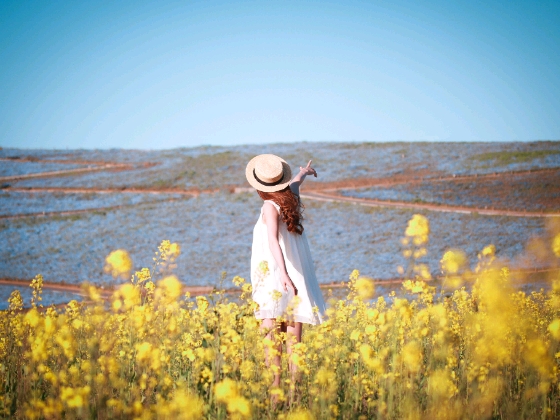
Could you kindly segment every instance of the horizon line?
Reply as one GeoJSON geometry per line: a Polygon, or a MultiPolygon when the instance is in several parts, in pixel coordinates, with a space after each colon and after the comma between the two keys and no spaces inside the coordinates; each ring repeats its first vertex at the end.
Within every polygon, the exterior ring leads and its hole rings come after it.
{"type": "Polygon", "coordinates": [[[202,143],[197,145],[156,148],[132,148],[122,147],[72,148],[68,147],[60,148],[55,147],[51,148],[39,147],[5,147],[0,145],[0,150],[51,150],[55,151],[70,150],[134,150],[149,151],[186,149],[209,148],[229,148],[253,146],[278,145],[285,145],[299,143],[307,143],[354,144],[368,144],[377,143],[382,144],[393,143],[397,144],[408,143],[470,143],[486,144],[499,143],[559,143],[560,139],[536,139],[534,140],[306,140],[279,142],[261,143],[221,144],[206,144],[202,143]]]}

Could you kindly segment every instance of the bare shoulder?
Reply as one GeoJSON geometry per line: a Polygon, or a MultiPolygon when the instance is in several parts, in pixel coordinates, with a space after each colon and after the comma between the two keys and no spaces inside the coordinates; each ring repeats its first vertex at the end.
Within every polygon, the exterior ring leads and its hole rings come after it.
{"type": "Polygon", "coordinates": [[[276,219],[277,220],[279,216],[278,212],[275,206],[270,202],[266,201],[263,205],[263,220],[266,225],[266,220],[272,220],[276,219]]]}

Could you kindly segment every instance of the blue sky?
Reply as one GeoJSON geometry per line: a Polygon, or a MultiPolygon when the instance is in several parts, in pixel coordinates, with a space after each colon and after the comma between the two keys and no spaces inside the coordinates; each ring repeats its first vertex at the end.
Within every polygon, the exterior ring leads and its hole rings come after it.
{"type": "Polygon", "coordinates": [[[409,1],[186,2],[100,1],[1,1],[0,7],[0,146],[35,148],[168,148],[209,144],[218,145],[305,141],[391,141],[395,140],[492,141],[560,139],[560,1],[409,1]]]}

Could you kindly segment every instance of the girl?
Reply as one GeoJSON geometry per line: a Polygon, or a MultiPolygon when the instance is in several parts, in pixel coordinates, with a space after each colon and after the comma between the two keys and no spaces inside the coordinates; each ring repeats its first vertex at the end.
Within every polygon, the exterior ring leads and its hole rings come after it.
{"type": "MultiPolygon", "coordinates": [[[[292,180],[290,166],[280,157],[270,154],[255,156],[248,164],[246,170],[246,178],[264,201],[259,218],[254,228],[251,263],[251,278],[253,293],[253,300],[260,306],[255,312],[256,319],[263,319],[261,326],[267,337],[275,343],[272,360],[275,366],[273,387],[280,385],[280,374],[282,342],[276,338],[276,330],[287,333],[287,352],[290,357],[294,344],[301,342],[302,323],[319,324],[324,320],[325,304],[317,281],[309,248],[302,224],[302,207],[299,195],[299,187],[307,175],[318,175],[311,165],[311,160],[292,180]]],[[[293,380],[297,369],[290,359],[289,367],[293,380]]],[[[271,361],[267,349],[265,354],[267,364],[270,368],[271,361]]]]}

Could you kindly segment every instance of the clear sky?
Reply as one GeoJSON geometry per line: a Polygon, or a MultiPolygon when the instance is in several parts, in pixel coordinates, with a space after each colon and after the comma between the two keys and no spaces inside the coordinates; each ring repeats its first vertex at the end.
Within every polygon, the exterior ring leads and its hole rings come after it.
{"type": "Polygon", "coordinates": [[[303,141],[383,141],[402,140],[491,141],[560,139],[560,1],[314,1],[197,2],[177,1],[5,1],[0,1],[0,146],[43,148],[131,148],[154,149],[208,144],[221,145],[303,141]]]}

